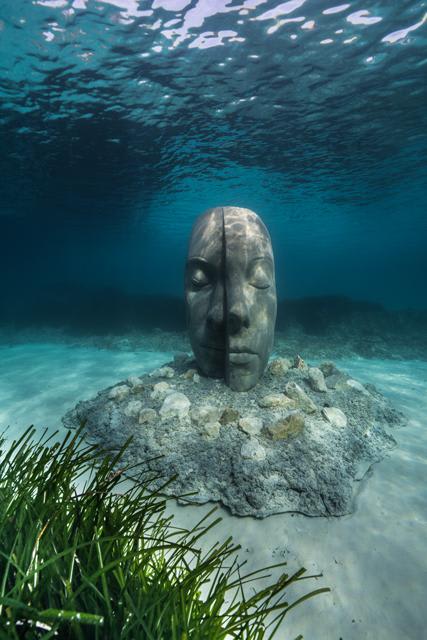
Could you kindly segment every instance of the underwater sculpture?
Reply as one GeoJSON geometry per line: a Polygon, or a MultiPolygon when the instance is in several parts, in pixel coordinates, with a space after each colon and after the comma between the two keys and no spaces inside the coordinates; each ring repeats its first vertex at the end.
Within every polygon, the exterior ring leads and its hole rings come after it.
{"type": "Polygon", "coordinates": [[[273,256],[269,234],[259,217],[253,211],[232,207],[210,209],[196,220],[191,237],[186,268],[185,290],[190,336],[195,358],[185,353],[177,353],[173,361],[140,377],[133,376],[99,392],[94,398],[80,402],[62,418],[66,428],[83,428],[88,441],[113,452],[128,445],[122,461],[132,469],[142,463],[155,473],[154,486],[166,494],[181,498],[182,503],[219,501],[237,515],[263,518],[278,512],[291,511],[313,516],[338,516],[353,512],[360,482],[374,462],[378,462],[396,443],[386,429],[404,424],[404,419],[373,386],[361,384],[330,362],[310,367],[299,354],[292,359],[280,357],[266,365],[272,345],[276,310],[276,298],[273,256]],[[165,477],[174,478],[165,486],[165,477]],[[206,375],[200,376],[195,364],[206,375]]]}
{"type": "Polygon", "coordinates": [[[265,370],[273,343],[277,307],[273,251],[268,230],[257,214],[250,210],[236,207],[216,207],[207,211],[196,220],[191,235],[186,265],[185,294],[190,340],[199,369],[208,377],[225,378],[227,384],[235,391],[247,391],[255,385],[265,370]]]}

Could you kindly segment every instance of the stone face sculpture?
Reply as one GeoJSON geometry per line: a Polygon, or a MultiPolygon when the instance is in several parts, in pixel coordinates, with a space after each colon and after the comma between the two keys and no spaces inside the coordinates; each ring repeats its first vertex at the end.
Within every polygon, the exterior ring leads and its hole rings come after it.
{"type": "Polygon", "coordinates": [[[190,340],[198,364],[202,372],[209,377],[224,377],[231,390],[246,391],[254,386],[264,371],[272,348],[277,305],[275,283],[274,260],[270,236],[261,219],[251,210],[235,207],[217,207],[207,211],[196,220],[192,231],[186,265],[185,294],[190,340]]]}

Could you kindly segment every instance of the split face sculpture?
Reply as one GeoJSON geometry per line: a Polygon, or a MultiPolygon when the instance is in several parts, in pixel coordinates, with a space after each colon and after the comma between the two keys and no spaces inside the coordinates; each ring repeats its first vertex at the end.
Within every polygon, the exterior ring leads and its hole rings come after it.
{"type": "Polygon", "coordinates": [[[269,233],[260,218],[251,210],[235,207],[217,207],[207,211],[196,220],[192,231],[186,265],[185,294],[190,340],[198,365],[205,375],[217,378],[224,377],[227,383],[234,391],[245,391],[254,386],[264,371],[272,348],[277,305],[275,283],[274,260],[269,233]]]}

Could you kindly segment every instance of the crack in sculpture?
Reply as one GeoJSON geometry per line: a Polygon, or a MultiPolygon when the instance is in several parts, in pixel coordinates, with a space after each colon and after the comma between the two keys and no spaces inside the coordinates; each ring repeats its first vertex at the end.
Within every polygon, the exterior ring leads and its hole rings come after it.
{"type": "Polygon", "coordinates": [[[257,214],[250,210],[236,207],[216,207],[207,211],[196,220],[191,235],[187,259],[185,281],[185,294],[190,340],[199,368],[206,376],[225,379],[227,384],[235,391],[245,391],[253,387],[263,373],[272,348],[277,307],[273,251],[268,230],[257,214]]]}

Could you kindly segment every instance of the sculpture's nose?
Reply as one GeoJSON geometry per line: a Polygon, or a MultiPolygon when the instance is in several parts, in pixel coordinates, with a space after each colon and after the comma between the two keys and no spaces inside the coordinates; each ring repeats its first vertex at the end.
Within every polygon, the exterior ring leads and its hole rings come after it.
{"type": "Polygon", "coordinates": [[[213,332],[219,332],[224,330],[225,321],[224,304],[224,287],[218,283],[213,291],[207,316],[207,328],[213,332]]]}
{"type": "Polygon", "coordinates": [[[249,315],[248,308],[243,298],[239,296],[239,298],[232,301],[227,314],[227,321],[228,331],[229,335],[234,335],[240,332],[242,328],[249,328],[249,315]]]}

